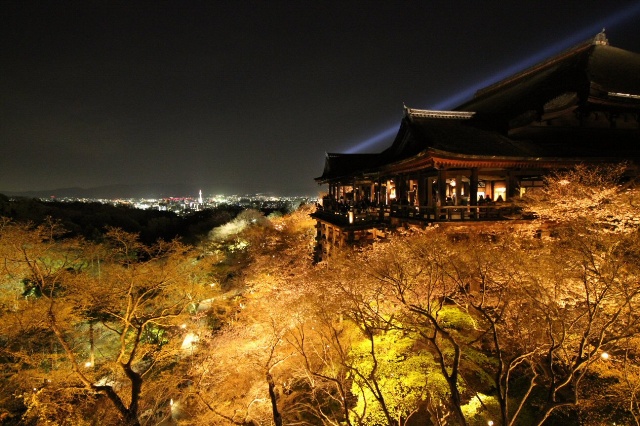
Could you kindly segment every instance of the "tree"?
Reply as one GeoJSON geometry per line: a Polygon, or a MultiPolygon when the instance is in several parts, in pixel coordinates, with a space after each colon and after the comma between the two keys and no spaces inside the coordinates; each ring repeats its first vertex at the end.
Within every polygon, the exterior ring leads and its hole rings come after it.
{"type": "MultiPolygon", "coordinates": [[[[428,396],[424,400],[435,400],[447,407],[448,413],[443,414],[434,408],[430,413],[435,420],[451,414],[459,425],[466,424],[466,419],[462,409],[464,398],[462,391],[466,386],[462,373],[464,346],[467,338],[461,334],[462,328],[459,321],[468,322],[464,309],[456,306],[454,298],[460,289],[448,276],[448,269],[453,255],[447,233],[430,232],[426,235],[421,235],[399,239],[394,238],[391,242],[364,253],[364,276],[358,281],[360,286],[367,286],[366,282],[376,290],[376,305],[380,299],[386,301],[387,308],[382,316],[378,313],[379,321],[383,321],[387,327],[401,330],[408,334],[419,344],[425,345],[432,356],[442,378],[446,384],[448,392],[444,394],[440,391],[428,396]]],[[[423,374],[431,374],[430,370],[423,374]]],[[[472,329],[466,332],[473,333],[472,329]]]]}
{"type": "MultiPolygon", "coordinates": [[[[419,344],[426,344],[448,385],[447,405],[459,424],[475,421],[471,403],[478,399],[485,416],[506,425],[522,421],[539,425],[562,413],[582,411],[597,399],[595,383],[615,378],[601,367],[601,355],[638,334],[639,251],[637,226],[640,221],[637,192],[630,187],[618,186],[621,168],[613,167],[599,170],[578,168],[549,178],[543,196],[532,201],[529,208],[541,218],[530,226],[485,226],[480,232],[458,229],[417,232],[354,254],[339,266],[333,261],[336,285],[345,300],[354,301],[347,311],[352,321],[373,336],[400,329],[419,344]]],[[[626,377],[615,377],[621,383],[624,379],[630,392],[629,407],[634,407],[632,362],[626,362],[626,377]]],[[[374,393],[381,404],[388,405],[388,399],[374,393]]]]}
{"type": "Polygon", "coordinates": [[[234,424],[260,423],[269,421],[278,422],[304,416],[298,397],[300,393],[295,385],[298,381],[294,351],[285,337],[297,323],[304,305],[299,302],[302,287],[309,285],[308,274],[312,268],[310,247],[313,240],[312,227],[306,211],[285,217],[266,218],[254,212],[239,215],[232,223],[211,233],[212,239],[209,247],[226,254],[225,264],[233,262],[235,272],[225,287],[227,300],[234,300],[236,308],[234,317],[203,345],[211,345],[207,357],[202,363],[203,367],[197,382],[197,396],[207,412],[202,414],[201,421],[224,421],[234,424]]]}
{"type": "Polygon", "coordinates": [[[290,216],[266,218],[256,212],[243,213],[230,225],[211,234],[216,238],[196,251],[175,241],[146,245],[124,231],[112,229],[103,245],[70,238],[53,222],[37,227],[0,220],[0,255],[3,260],[0,299],[1,400],[7,411],[0,416],[15,415],[24,422],[53,421],[67,416],[80,425],[92,412],[125,424],[154,423],[170,417],[185,423],[366,425],[457,424],[549,424],[574,419],[588,425],[609,422],[638,424],[639,411],[640,252],[638,194],[631,186],[619,185],[619,168],[600,171],[575,169],[548,178],[546,188],[526,207],[540,218],[528,224],[510,222],[473,228],[406,229],[373,246],[335,253],[327,264],[312,265],[313,223],[303,208],[290,216]]]}
{"type": "MultiPolygon", "coordinates": [[[[77,240],[64,240],[54,223],[34,228],[19,224],[8,224],[2,228],[1,241],[4,258],[5,283],[16,289],[22,284],[23,292],[10,306],[5,303],[0,317],[9,365],[12,369],[14,383],[23,383],[21,391],[28,402],[24,416],[55,420],[60,413],[52,413],[50,408],[56,406],[58,411],[63,410],[62,400],[86,402],[86,407],[103,406],[104,396],[125,424],[139,425],[142,413],[158,414],[156,397],[164,400],[159,405],[169,412],[168,396],[143,393],[143,384],[165,379],[161,372],[174,368],[175,361],[184,355],[182,324],[188,324],[203,288],[198,270],[186,247],[176,241],[146,246],[137,241],[136,236],[116,229],[109,230],[107,244],[99,247],[77,240]]],[[[73,410],[81,418],[83,410],[73,410]]]]}

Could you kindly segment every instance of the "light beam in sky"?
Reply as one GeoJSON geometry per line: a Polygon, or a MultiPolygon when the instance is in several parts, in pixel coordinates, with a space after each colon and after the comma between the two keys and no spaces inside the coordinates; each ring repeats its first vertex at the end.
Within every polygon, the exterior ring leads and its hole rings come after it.
{"type": "MultiPolygon", "coordinates": [[[[571,35],[565,39],[514,64],[481,81],[476,83],[429,107],[434,110],[443,110],[454,107],[471,98],[476,91],[532,66],[569,48],[595,35],[604,28],[618,25],[640,14],[640,2],[635,2],[630,6],[623,9],[571,35]]],[[[365,140],[358,143],[345,151],[347,153],[355,153],[370,149],[394,136],[398,130],[398,126],[394,125],[365,140]]]]}

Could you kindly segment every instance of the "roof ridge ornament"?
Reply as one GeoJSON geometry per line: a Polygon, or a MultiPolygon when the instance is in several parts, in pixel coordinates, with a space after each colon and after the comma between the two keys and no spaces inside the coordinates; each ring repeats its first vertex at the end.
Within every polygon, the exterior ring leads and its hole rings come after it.
{"type": "Polygon", "coordinates": [[[594,37],[590,38],[579,44],[563,51],[534,65],[501,80],[486,87],[477,90],[473,98],[475,100],[480,97],[494,93],[499,89],[541,70],[549,67],[563,60],[572,55],[578,54],[589,49],[595,45],[610,45],[606,37],[604,27],[603,30],[594,37]]]}
{"type": "Polygon", "coordinates": [[[609,43],[605,33],[605,28],[603,28],[602,31],[595,36],[592,43],[594,45],[609,45],[609,43]]]}

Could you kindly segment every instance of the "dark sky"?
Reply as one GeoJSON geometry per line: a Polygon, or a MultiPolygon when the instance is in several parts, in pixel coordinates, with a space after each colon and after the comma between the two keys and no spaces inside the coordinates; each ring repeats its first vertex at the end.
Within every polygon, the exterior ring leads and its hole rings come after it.
{"type": "MultiPolygon", "coordinates": [[[[322,173],[325,152],[351,151],[366,140],[399,125],[404,104],[416,108],[433,108],[457,93],[492,78],[515,64],[523,64],[532,56],[570,46],[597,33],[604,26],[611,45],[640,53],[640,1],[489,1],[425,1],[186,1],[4,1],[0,2],[0,191],[38,190],[77,186],[85,188],[112,184],[185,183],[209,193],[247,193],[269,191],[285,194],[317,194],[318,188],[312,179],[322,173]]],[[[360,150],[379,152],[391,143],[392,137],[360,150]]]]}

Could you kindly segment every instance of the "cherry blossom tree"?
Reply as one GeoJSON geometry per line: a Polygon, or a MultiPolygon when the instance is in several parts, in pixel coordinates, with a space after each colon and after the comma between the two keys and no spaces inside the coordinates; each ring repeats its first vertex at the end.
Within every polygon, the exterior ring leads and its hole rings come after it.
{"type": "Polygon", "coordinates": [[[78,240],[67,240],[54,223],[36,227],[20,224],[8,224],[3,227],[0,243],[5,261],[3,265],[5,285],[13,287],[12,302],[4,303],[0,318],[7,362],[3,367],[10,368],[16,388],[22,393],[26,408],[23,417],[55,420],[70,412],[80,419],[95,407],[114,412],[106,418],[122,419],[118,422],[133,425],[141,424],[143,417],[170,415],[170,402],[167,395],[143,392],[145,384],[165,380],[167,371],[184,355],[182,325],[189,322],[202,289],[198,273],[186,247],[177,242],[166,243],[160,242],[150,247],[139,243],[135,236],[116,229],[109,231],[105,245],[97,247],[78,240]],[[74,401],[83,401],[72,409],[66,407],[74,401]]]}

